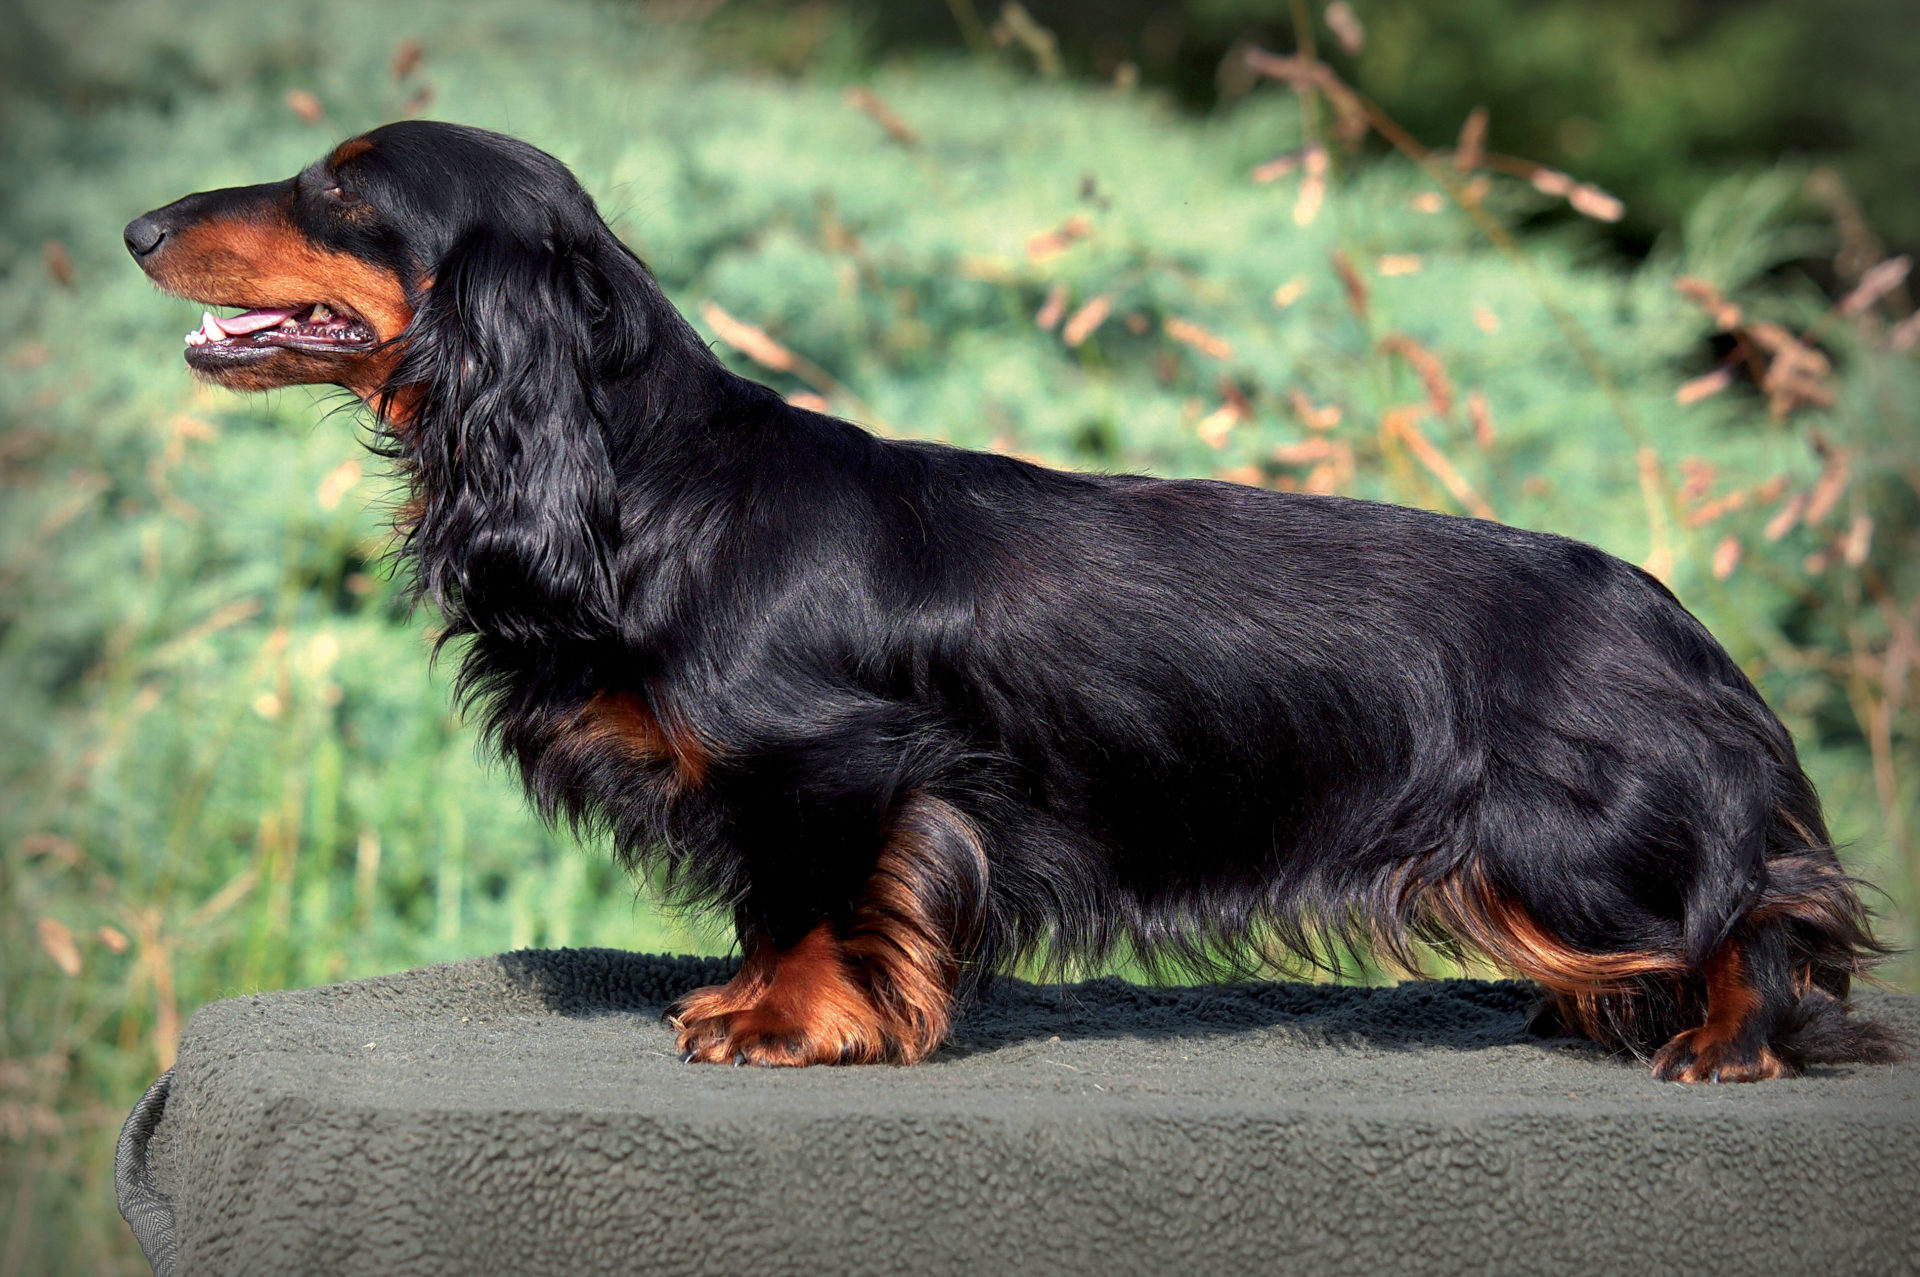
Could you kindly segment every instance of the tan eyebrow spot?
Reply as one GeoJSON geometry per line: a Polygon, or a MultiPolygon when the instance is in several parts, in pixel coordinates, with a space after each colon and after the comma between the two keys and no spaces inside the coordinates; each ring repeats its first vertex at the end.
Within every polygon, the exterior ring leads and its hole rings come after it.
{"type": "Polygon", "coordinates": [[[338,146],[328,159],[328,167],[335,169],[372,150],[376,143],[364,136],[349,139],[338,146]]]}

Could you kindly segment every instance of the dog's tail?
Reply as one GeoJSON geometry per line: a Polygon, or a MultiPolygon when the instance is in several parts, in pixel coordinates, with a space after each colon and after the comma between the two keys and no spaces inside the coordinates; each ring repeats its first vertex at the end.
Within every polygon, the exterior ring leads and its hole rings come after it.
{"type": "Polygon", "coordinates": [[[1745,989],[1730,1001],[1754,1000],[1754,1028],[1765,1025],[1765,1038],[1786,1068],[1796,1073],[1806,1063],[1883,1062],[1904,1055],[1903,1039],[1887,1027],[1849,1014],[1849,995],[1856,980],[1895,951],[1875,937],[1858,882],[1842,869],[1824,819],[1817,791],[1801,766],[1789,732],[1744,677],[1731,672],[1720,699],[1729,773],[1745,775],[1749,797],[1744,817],[1729,812],[1729,826],[1745,825],[1747,833],[1725,850],[1737,861],[1760,853],[1736,872],[1705,875],[1697,882],[1698,895],[1687,919],[1689,966],[1707,975],[1710,1002],[1717,983],[1733,982],[1745,989]],[[1746,767],[1733,762],[1744,754],[1746,767]]]}
{"type": "Polygon", "coordinates": [[[1896,951],[1873,936],[1870,915],[1860,896],[1858,885],[1839,865],[1810,785],[1796,765],[1769,824],[1765,880],[1740,929],[1750,937],[1776,933],[1784,943],[1794,1000],[1773,1034],[1774,1048],[1790,1063],[1886,1062],[1904,1057],[1909,1046],[1899,1034],[1879,1023],[1849,1014],[1849,996],[1855,979],[1896,951]]]}
{"type": "Polygon", "coordinates": [[[1551,995],[1531,1023],[1537,1033],[1572,1031],[1652,1060],[1657,1076],[1690,1080],[1792,1076],[1809,1064],[1886,1062],[1907,1056],[1911,1045],[1891,1028],[1853,1014],[1848,1000],[1856,980],[1895,951],[1875,938],[1859,884],[1842,869],[1825,825],[1816,791],[1800,766],[1789,735],[1752,689],[1730,679],[1722,705],[1719,804],[1704,802],[1693,830],[1699,840],[1693,884],[1676,945],[1623,954],[1577,954],[1528,937],[1516,922],[1482,907],[1472,916],[1495,922],[1505,948],[1479,946],[1542,984],[1551,995]]]}

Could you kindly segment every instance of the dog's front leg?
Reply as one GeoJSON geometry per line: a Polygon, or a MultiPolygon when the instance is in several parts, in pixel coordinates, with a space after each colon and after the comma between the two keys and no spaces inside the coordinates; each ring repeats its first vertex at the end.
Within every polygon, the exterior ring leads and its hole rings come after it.
{"type": "Polygon", "coordinates": [[[785,1066],[831,1063],[917,1062],[936,1050],[946,1037],[963,963],[978,949],[986,916],[987,856],[977,828],[956,806],[920,793],[902,803],[888,823],[879,853],[852,907],[844,916],[823,918],[782,946],[760,927],[743,927],[743,966],[729,984],[699,989],[676,1002],[665,1014],[687,1061],[785,1066]]]}

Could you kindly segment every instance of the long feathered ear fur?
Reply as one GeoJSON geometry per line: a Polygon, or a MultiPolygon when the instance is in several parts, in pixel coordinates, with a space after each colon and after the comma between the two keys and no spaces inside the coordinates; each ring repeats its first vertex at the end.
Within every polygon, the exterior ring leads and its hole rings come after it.
{"type": "Polygon", "coordinates": [[[444,256],[405,336],[406,351],[389,385],[412,392],[409,419],[390,433],[416,487],[405,551],[414,560],[417,588],[440,606],[454,630],[512,642],[598,639],[613,630],[617,611],[615,560],[622,536],[601,381],[636,362],[648,341],[646,317],[625,275],[643,269],[597,219],[577,234],[557,231],[535,243],[486,227],[465,233],[444,256]]]}

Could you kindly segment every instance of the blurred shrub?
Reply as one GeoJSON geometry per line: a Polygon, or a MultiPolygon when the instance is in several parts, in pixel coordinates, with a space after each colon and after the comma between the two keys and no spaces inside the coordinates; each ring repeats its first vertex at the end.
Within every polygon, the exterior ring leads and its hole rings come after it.
{"type": "Polygon", "coordinates": [[[1495,179],[1463,210],[1415,166],[1395,160],[1255,184],[1247,174],[1302,141],[1294,98],[1259,86],[1235,112],[1195,121],[1154,98],[968,62],[879,69],[850,98],[853,41],[822,26],[782,75],[714,72],[695,52],[713,37],[619,7],[440,1],[405,10],[354,0],[311,9],[201,0],[184,19],[87,0],[34,14],[35,39],[75,75],[10,93],[0,156],[12,174],[0,212],[0,785],[0,1208],[10,1212],[0,1271],[67,1270],[129,1254],[107,1202],[112,1137],[129,1102],[171,1055],[182,1018],[207,998],[530,944],[682,948],[725,941],[655,910],[605,864],[527,818],[511,780],[481,762],[427,660],[431,617],[407,615],[383,575],[385,484],[355,440],[353,405],[303,389],[246,399],[192,386],[176,352],[198,311],[153,293],[119,246],[124,220],[186,191],[291,173],[341,136],[413,110],[517,132],[567,159],[680,303],[744,371],[878,426],[1080,466],[1201,475],[1470,510],[1586,538],[1661,572],[1758,679],[1801,737],[1855,869],[1893,893],[1892,937],[1911,935],[1916,717],[1908,687],[1920,620],[1915,451],[1920,373],[1887,297],[1840,314],[1806,281],[1763,282],[1780,261],[1836,239],[1783,213],[1802,184],[1790,170],[1716,185],[1676,240],[1631,274],[1593,265],[1589,241],[1563,234],[1514,248],[1498,230],[1555,202],[1519,181],[1495,179]],[[424,61],[392,70],[406,35],[422,39],[424,61]]]}
{"type": "MultiPolygon", "coordinates": [[[[1920,247],[1920,135],[1909,124],[1920,109],[1920,25],[1908,0],[1744,0],[1347,0],[1365,37],[1358,56],[1345,53],[1325,20],[1327,0],[1110,0],[1095,6],[1067,0],[1030,0],[1024,8],[1056,37],[1067,73],[1106,80],[1124,63],[1195,111],[1236,102],[1251,84],[1236,56],[1245,43],[1292,48],[1295,11],[1312,17],[1320,47],[1393,115],[1431,141],[1451,138],[1471,109],[1489,108],[1493,147],[1583,175],[1622,196],[1629,207],[1620,242],[1637,251],[1678,225],[1687,208],[1719,179],[1790,155],[1836,167],[1854,188],[1879,232],[1907,249],[1920,247]]],[[[966,26],[954,13],[974,12],[984,48],[1002,0],[848,0],[874,48],[964,48],[966,26]]],[[[729,4],[714,16],[724,31],[756,30],[753,11],[821,11],[827,5],[729,4]]],[[[1031,65],[1015,43],[999,56],[1031,65]]]]}

